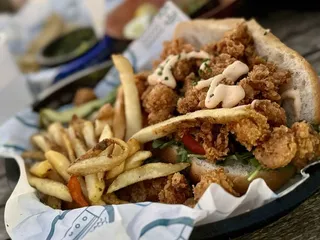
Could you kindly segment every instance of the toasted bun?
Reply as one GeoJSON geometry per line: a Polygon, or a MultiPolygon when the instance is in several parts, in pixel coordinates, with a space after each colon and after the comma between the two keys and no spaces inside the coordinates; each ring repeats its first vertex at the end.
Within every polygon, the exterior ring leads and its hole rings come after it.
{"type": "Polygon", "coordinates": [[[299,118],[296,117],[294,113],[293,100],[285,100],[283,106],[287,114],[289,123],[301,120],[305,120],[314,123],[320,123],[320,86],[317,74],[310,64],[299,54],[282,43],[278,38],[258,24],[254,19],[247,21],[241,18],[227,18],[229,19],[216,20],[212,19],[206,20],[194,20],[180,23],[176,28],[174,38],[181,38],[199,48],[205,44],[211,43],[220,40],[226,31],[233,29],[239,24],[246,22],[249,31],[253,37],[257,53],[261,56],[266,56],[270,62],[274,63],[281,68],[291,71],[293,80],[287,88],[293,88],[299,90],[302,104],[301,105],[301,113],[299,118]]]}
{"type": "MultiPolygon", "coordinates": [[[[228,176],[232,181],[234,185],[234,189],[241,194],[245,194],[250,184],[251,183],[247,180],[248,174],[255,170],[253,167],[247,164],[243,164],[242,162],[238,161],[228,161],[228,163],[224,165],[220,165],[212,164],[204,160],[200,160],[196,158],[192,158],[191,168],[189,172],[190,178],[194,184],[195,183],[199,182],[202,175],[208,171],[223,167],[226,171],[228,176]]],[[[262,178],[266,183],[271,190],[276,191],[278,190],[293,177],[297,170],[293,167],[289,166],[284,168],[276,170],[261,170],[255,178],[262,178]]],[[[157,156],[166,162],[175,163],[177,159],[176,148],[171,147],[160,150],[154,150],[153,155],[157,156]]]]}

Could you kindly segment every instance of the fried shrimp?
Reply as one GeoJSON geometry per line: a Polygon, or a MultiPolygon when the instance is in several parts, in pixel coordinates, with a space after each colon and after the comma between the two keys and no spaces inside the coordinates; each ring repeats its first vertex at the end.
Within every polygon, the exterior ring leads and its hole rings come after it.
{"type": "Polygon", "coordinates": [[[185,43],[185,42],[182,38],[178,38],[171,41],[165,41],[163,44],[163,48],[162,52],[160,56],[160,60],[155,61],[153,64],[154,67],[158,66],[158,65],[170,55],[177,55],[182,52],[186,52],[187,53],[195,50],[195,49],[191,44],[185,43]]]}
{"type": "Polygon", "coordinates": [[[278,104],[269,100],[255,100],[252,105],[253,109],[265,116],[266,116],[269,124],[274,127],[278,127],[287,123],[285,110],[278,104]]]}
{"type": "Polygon", "coordinates": [[[169,176],[166,184],[159,194],[159,198],[160,202],[170,204],[181,204],[185,202],[188,198],[192,197],[192,191],[190,186],[189,185],[185,176],[179,173],[176,173],[170,176],[169,176]]]}
{"type": "Polygon", "coordinates": [[[279,89],[281,85],[288,83],[291,77],[290,72],[276,67],[274,64],[269,63],[267,64],[262,64],[254,65],[252,70],[249,72],[248,77],[241,80],[239,85],[244,87],[245,91],[247,89],[246,94],[249,89],[247,85],[249,85],[254,91],[254,97],[250,93],[244,100],[244,102],[249,103],[248,98],[252,100],[255,99],[267,99],[273,101],[278,101],[282,98],[279,93],[279,89]]]}
{"type": "Polygon", "coordinates": [[[155,201],[155,202],[159,201],[158,196],[160,192],[161,191],[162,191],[167,183],[167,177],[164,177],[160,178],[149,180],[142,181],[122,189],[117,192],[117,195],[120,199],[125,200],[131,202],[133,202],[155,201]]]}
{"type": "Polygon", "coordinates": [[[284,126],[274,128],[268,140],[261,145],[256,148],[253,152],[254,155],[261,165],[269,169],[274,169],[282,167],[288,165],[295,156],[297,151],[297,146],[294,135],[293,131],[288,128],[284,126]]]}
{"type": "Polygon", "coordinates": [[[300,169],[304,167],[318,156],[320,156],[320,137],[318,133],[314,130],[312,128],[308,123],[304,122],[295,122],[292,127],[297,145],[297,151],[295,156],[293,160],[294,165],[298,168],[300,169]]]}
{"type": "Polygon", "coordinates": [[[152,124],[160,122],[172,117],[172,114],[175,109],[178,96],[173,89],[161,84],[149,87],[142,96],[144,110],[148,113],[148,124],[152,124]]]}
{"type": "Polygon", "coordinates": [[[223,187],[226,191],[235,196],[239,196],[239,195],[233,188],[233,184],[226,174],[223,168],[219,168],[212,171],[209,171],[201,176],[201,179],[199,183],[195,186],[193,190],[194,194],[194,198],[197,202],[212,183],[216,183],[223,187]]]}
{"type": "Polygon", "coordinates": [[[208,52],[219,53],[224,53],[228,54],[237,59],[239,59],[243,57],[245,53],[245,50],[247,47],[252,41],[252,37],[248,34],[247,27],[245,24],[241,24],[236,28],[231,30],[225,33],[224,37],[219,41],[216,43],[211,44],[204,47],[204,49],[208,51],[208,52]]]}
{"type": "Polygon", "coordinates": [[[237,141],[247,148],[248,151],[251,151],[253,147],[258,145],[267,135],[270,131],[270,128],[268,123],[267,122],[267,118],[261,114],[257,113],[256,113],[252,115],[252,118],[246,118],[236,122],[232,122],[228,124],[227,125],[231,133],[235,134],[237,141]]]}
{"type": "Polygon", "coordinates": [[[200,129],[201,130],[196,133],[195,132],[195,137],[196,141],[201,142],[203,142],[203,146],[206,153],[206,157],[209,162],[215,162],[216,160],[220,160],[228,154],[229,150],[229,132],[226,126],[216,125],[214,126],[209,122],[204,121],[201,125],[200,129]]]}
{"type": "Polygon", "coordinates": [[[180,114],[184,114],[198,110],[202,108],[200,104],[204,100],[206,96],[207,88],[206,88],[199,90],[193,87],[195,80],[196,82],[196,77],[194,73],[191,73],[186,79],[184,83],[183,92],[184,90],[184,97],[180,98],[179,99],[177,103],[177,110],[180,114]]]}
{"type": "Polygon", "coordinates": [[[135,75],[135,81],[138,91],[140,99],[141,98],[143,93],[144,93],[147,88],[148,84],[147,81],[148,75],[151,73],[149,72],[141,72],[135,75]]]}
{"type": "Polygon", "coordinates": [[[214,57],[212,60],[205,62],[207,63],[206,67],[202,70],[199,71],[199,77],[202,79],[207,79],[215,76],[224,72],[222,71],[237,60],[230,55],[225,53],[223,53],[219,55],[214,57]]]}

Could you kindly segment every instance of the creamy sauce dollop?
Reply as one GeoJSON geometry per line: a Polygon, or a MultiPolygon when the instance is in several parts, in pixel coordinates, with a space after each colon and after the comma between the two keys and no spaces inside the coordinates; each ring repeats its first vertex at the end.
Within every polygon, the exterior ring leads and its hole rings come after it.
{"type": "Polygon", "coordinates": [[[206,87],[209,87],[206,97],[205,102],[205,106],[208,108],[215,108],[218,104],[222,102],[222,108],[231,108],[237,105],[245,96],[245,92],[243,88],[239,85],[235,85],[229,86],[231,85],[220,84],[221,81],[226,78],[230,79],[235,82],[239,77],[249,72],[248,66],[240,61],[236,61],[228,66],[223,72],[223,73],[208,79],[199,81],[195,87],[199,90],[206,87]]]}
{"type": "Polygon", "coordinates": [[[228,66],[222,73],[222,74],[216,76],[208,79],[206,80],[200,80],[195,87],[199,90],[206,87],[209,87],[214,78],[221,75],[222,79],[227,78],[232,79],[230,80],[235,81],[241,76],[248,73],[249,71],[249,70],[248,66],[240,61],[235,61],[235,62],[228,66]]]}
{"type": "Polygon", "coordinates": [[[297,90],[291,89],[289,89],[287,90],[281,94],[281,100],[290,99],[294,100],[293,101],[293,105],[295,114],[297,118],[300,118],[301,108],[302,103],[301,102],[300,92],[297,90]]]}
{"type": "MultiPolygon", "coordinates": [[[[177,55],[169,55],[166,60],[163,61],[152,74],[148,76],[148,83],[151,85],[155,85],[159,83],[163,84],[169,87],[174,89],[176,86],[176,81],[172,73],[172,69],[177,62],[179,60],[195,58],[200,59],[209,59],[211,58],[209,54],[203,51],[195,52],[197,51],[193,51],[188,53],[182,52],[181,54],[177,55]]],[[[201,68],[202,64],[200,67],[201,68]]]]}

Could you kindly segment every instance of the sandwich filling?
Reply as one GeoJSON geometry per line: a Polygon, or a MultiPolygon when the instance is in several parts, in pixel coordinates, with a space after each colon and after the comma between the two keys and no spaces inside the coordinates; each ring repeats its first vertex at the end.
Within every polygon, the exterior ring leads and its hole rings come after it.
{"type": "MultiPolygon", "coordinates": [[[[284,92],[280,90],[291,84],[291,74],[288,70],[279,68],[266,57],[260,56],[256,53],[253,40],[248,31],[245,22],[236,28],[226,33],[222,39],[217,42],[210,43],[198,49],[178,38],[165,43],[160,59],[154,63],[154,69],[150,72],[141,73],[136,75],[136,83],[138,88],[145,120],[143,125],[147,126],[155,124],[176,116],[205,109],[226,108],[248,105],[258,113],[249,119],[244,119],[223,125],[212,124],[208,121],[196,121],[196,124],[182,124],[176,133],[161,140],[163,144],[161,149],[173,144],[179,148],[178,154],[181,161],[186,161],[187,157],[195,154],[213,163],[220,163],[236,153],[250,153],[259,168],[276,169],[292,164],[299,168],[306,166],[311,160],[319,156],[320,146],[320,136],[307,122],[296,122],[291,127],[287,126],[286,114],[281,105],[284,99],[293,99],[296,117],[299,118],[301,110],[301,99],[298,91],[290,88],[284,92]],[[235,147],[235,142],[240,143],[241,148],[235,147]]],[[[158,140],[153,143],[154,148],[160,147],[160,141],[158,140]]]]}

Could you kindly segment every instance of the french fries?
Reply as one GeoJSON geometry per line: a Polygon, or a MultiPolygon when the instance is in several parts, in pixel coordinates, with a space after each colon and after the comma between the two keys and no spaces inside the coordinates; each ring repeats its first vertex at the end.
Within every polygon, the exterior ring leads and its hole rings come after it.
{"type": "Polygon", "coordinates": [[[51,124],[50,125],[48,128],[48,132],[51,139],[53,139],[56,144],[60,146],[64,146],[63,141],[61,133],[64,130],[62,124],[59,122],[55,122],[51,124]]]}
{"type": "Polygon", "coordinates": [[[44,160],[46,161],[38,162],[37,162],[30,167],[29,171],[34,175],[40,178],[44,178],[48,176],[49,173],[52,169],[52,165],[50,164],[48,160],[44,160]]]}
{"type": "Polygon", "coordinates": [[[111,204],[124,204],[128,202],[118,198],[114,192],[125,187],[141,181],[166,176],[182,170],[191,165],[187,163],[170,164],[160,163],[154,163],[143,165],[145,160],[152,156],[151,151],[145,151],[139,141],[130,137],[142,128],[142,119],[139,98],[132,67],[127,59],[118,55],[112,55],[113,61],[120,74],[122,84],[118,91],[114,107],[110,104],[103,105],[97,112],[93,119],[82,119],[75,115],[70,119],[69,126],[65,127],[59,122],[51,122],[46,131],[42,131],[31,138],[31,142],[42,151],[28,151],[23,154],[24,158],[29,158],[43,161],[34,163],[29,169],[28,176],[29,183],[44,195],[44,202],[55,209],[70,209],[87,206],[111,204]]]}
{"type": "Polygon", "coordinates": [[[73,127],[69,126],[68,131],[68,133],[72,146],[77,158],[78,158],[84,154],[86,153],[86,148],[83,142],[78,138],[77,138],[74,130],[73,127]]]}
{"type": "Polygon", "coordinates": [[[139,151],[137,152],[127,159],[126,158],[125,165],[125,170],[127,171],[138,167],[142,165],[144,161],[145,160],[152,156],[152,153],[149,151],[139,151]]]}
{"type": "Polygon", "coordinates": [[[72,140],[72,142],[74,150],[78,159],[80,157],[86,153],[86,148],[84,144],[80,139],[76,138],[72,140]]]}
{"type": "Polygon", "coordinates": [[[39,178],[29,175],[28,180],[31,186],[35,187],[38,191],[44,194],[55,197],[62,200],[69,202],[72,202],[72,198],[66,185],[63,184],[59,182],[56,182],[52,180],[39,178]]]}
{"type": "Polygon", "coordinates": [[[103,178],[104,180],[105,172],[99,172],[98,171],[97,176],[99,180],[100,182],[103,178]]]}
{"type": "MultiPolygon", "coordinates": [[[[97,174],[91,174],[85,176],[85,181],[87,196],[91,203],[95,203],[100,201],[105,187],[105,184],[103,178],[98,178],[97,174]]],[[[81,133],[83,137],[88,148],[90,148],[94,147],[97,143],[95,130],[93,125],[92,122],[88,121],[77,121],[75,127],[76,131],[74,131],[74,135],[77,135],[77,131],[81,133]]],[[[74,146],[76,150],[77,156],[78,158],[87,152],[83,143],[79,138],[75,137],[74,140],[74,146]]],[[[73,135],[73,132],[70,133],[73,135]]]]}
{"type": "MultiPolygon", "coordinates": [[[[107,171],[106,178],[107,180],[110,179],[117,177],[119,175],[124,171],[125,167],[125,162],[124,160],[121,164],[115,167],[111,170],[108,173],[107,171]]],[[[121,148],[117,145],[115,145],[113,150],[112,154],[113,158],[115,156],[117,156],[121,154],[121,148]]]]}
{"type": "Polygon", "coordinates": [[[114,137],[113,136],[113,134],[111,128],[108,124],[106,124],[103,129],[103,130],[99,139],[99,143],[100,142],[105,139],[110,138],[114,137]]]}
{"type": "Polygon", "coordinates": [[[46,152],[52,149],[52,145],[49,139],[44,136],[40,134],[38,134],[33,136],[32,137],[32,142],[40,149],[44,152],[46,152]]]}
{"type": "Polygon", "coordinates": [[[96,146],[83,155],[74,163],[68,168],[68,173],[76,175],[83,175],[83,176],[104,171],[110,170],[116,166],[120,165],[127,158],[129,151],[127,144],[123,141],[119,139],[112,138],[110,139],[105,139],[97,144],[96,146]],[[119,145],[122,151],[119,156],[112,156],[104,155],[103,151],[107,149],[108,146],[114,144],[119,145]]]}
{"type": "Polygon", "coordinates": [[[73,163],[75,160],[76,159],[75,154],[73,149],[72,144],[68,135],[65,130],[62,130],[61,133],[62,140],[63,146],[65,149],[68,155],[68,157],[71,163],[73,163]]]}
{"type": "Polygon", "coordinates": [[[22,156],[23,159],[30,159],[38,161],[44,161],[45,159],[44,153],[41,151],[37,151],[31,150],[33,151],[24,151],[21,156],[22,156]]]}
{"type": "Polygon", "coordinates": [[[76,137],[81,140],[84,141],[83,135],[82,133],[83,125],[85,121],[84,119],[78,118],[75,114],[72,118],[71,123],[70,121],[70,126],[71,126],[74,132],[75,137],[76,137]]]}
{"type": "Polygon", "coordinates": [[[120,86],[118,90],[117,96],[114,108],[113,125],[114,138],[124,139],[125,136],[126,126],[125,112],[124,105],[124,99],[123,88],[120,86]]]}
{"type": "Polygon", "coordinates": [[[104,120],[107,121],[108,124],[111,124],[112,122],[114,111],[114,110],[111,104],[107,103],[108,104],[104,104],[99,110],[96,118],[100,120],[104,120]]]}
{"type": "Polygon", "coordinates": [[[66,182],[68,182],[70,178],[70,174],[67,171],[67,170],[70,165],[70,163],[68,159],[62,154],[58,152],[50,150],[51,151],[46,152],[45,155],[49,162],[59,174],[66,182]]]}
{"type": "Polygon", "coordinates": [[[112,183],[109,187],[107,191],[107,193],[112,193],[118,190],[133,184],[139,182],[146,180],[151,179],[168,176],[169,175],[180,171],[186,168],[191,165],[188,163],[179,163],[175,164],[159,163],[150,163],[137,168],[126,171],[118,176],[112,183]]]}
{"type": "Polygon", "coordinates": [[[95,134],[97,139],[99,139],[104,128],[108,123],[106,120],[102,120],[96,119],[95,122],[95,134]]]}
{"type": "Polygon", "coordinates": [[[119,165],[115,167],[111,170],[108,173],[107,171],[106,178],[107,180],[112,179],[116,177],[122,173],[125,169],[125,161],[123,162],[119,165]]]}
{"type": "Polygon", "coordinates": [[[124,94],[126,126],[125,140],[127,140],[135,133],[139,131],[142,127],[142,116],[139,96],[137,87],[135,83],[133,69],[129,61],[124,56],[120,55],[112,55],[112,59],[115,66],[118,71],[120,76],[120,80],[122,85],[124,94]]]}
{"type": "Polygon", "coordinates": [[[48,172],[47,177],[47,178],[57,182],[63,183],[65,182],[64,180],[57,172],[53,167],[52,170],[48,172]]]}
{"type": "Polygon", "coordinates": [[[88,193],[88,197],[91,203],[92,202],[99,202],[99,199],[100,201],[102,195],[105,188],[105,184],[104,179],[99,180],[97,176],[97,174],[92,174],[85,176],[85,180],[87,188],[88,193]]]}
{"type": "Polygon", "coordinates": [[[127,143],[129,148],[129,156],[131,156],[135,153],[140,150],[141,147],[139,142],[136,139],[132,138],[130,139],[129,139],[127,143]]]}
{"type": "Polygon", "coordinates": [[[77,178],[80,184],[81,188],[81,190],[83,194],[86,198],[87,200],[88,198],[88,192],[87,190],[85,181],[83,177],[82,176],[78,176],[77,178]]]}
{"type": "Polygon", "coordinates": [[[84,139],[88,148],[90,148],[94,147],[97,143],[95,135],[93,123],[89,121],[85,121],[83,124],[82,133],[84,137],[84,139]]]}

